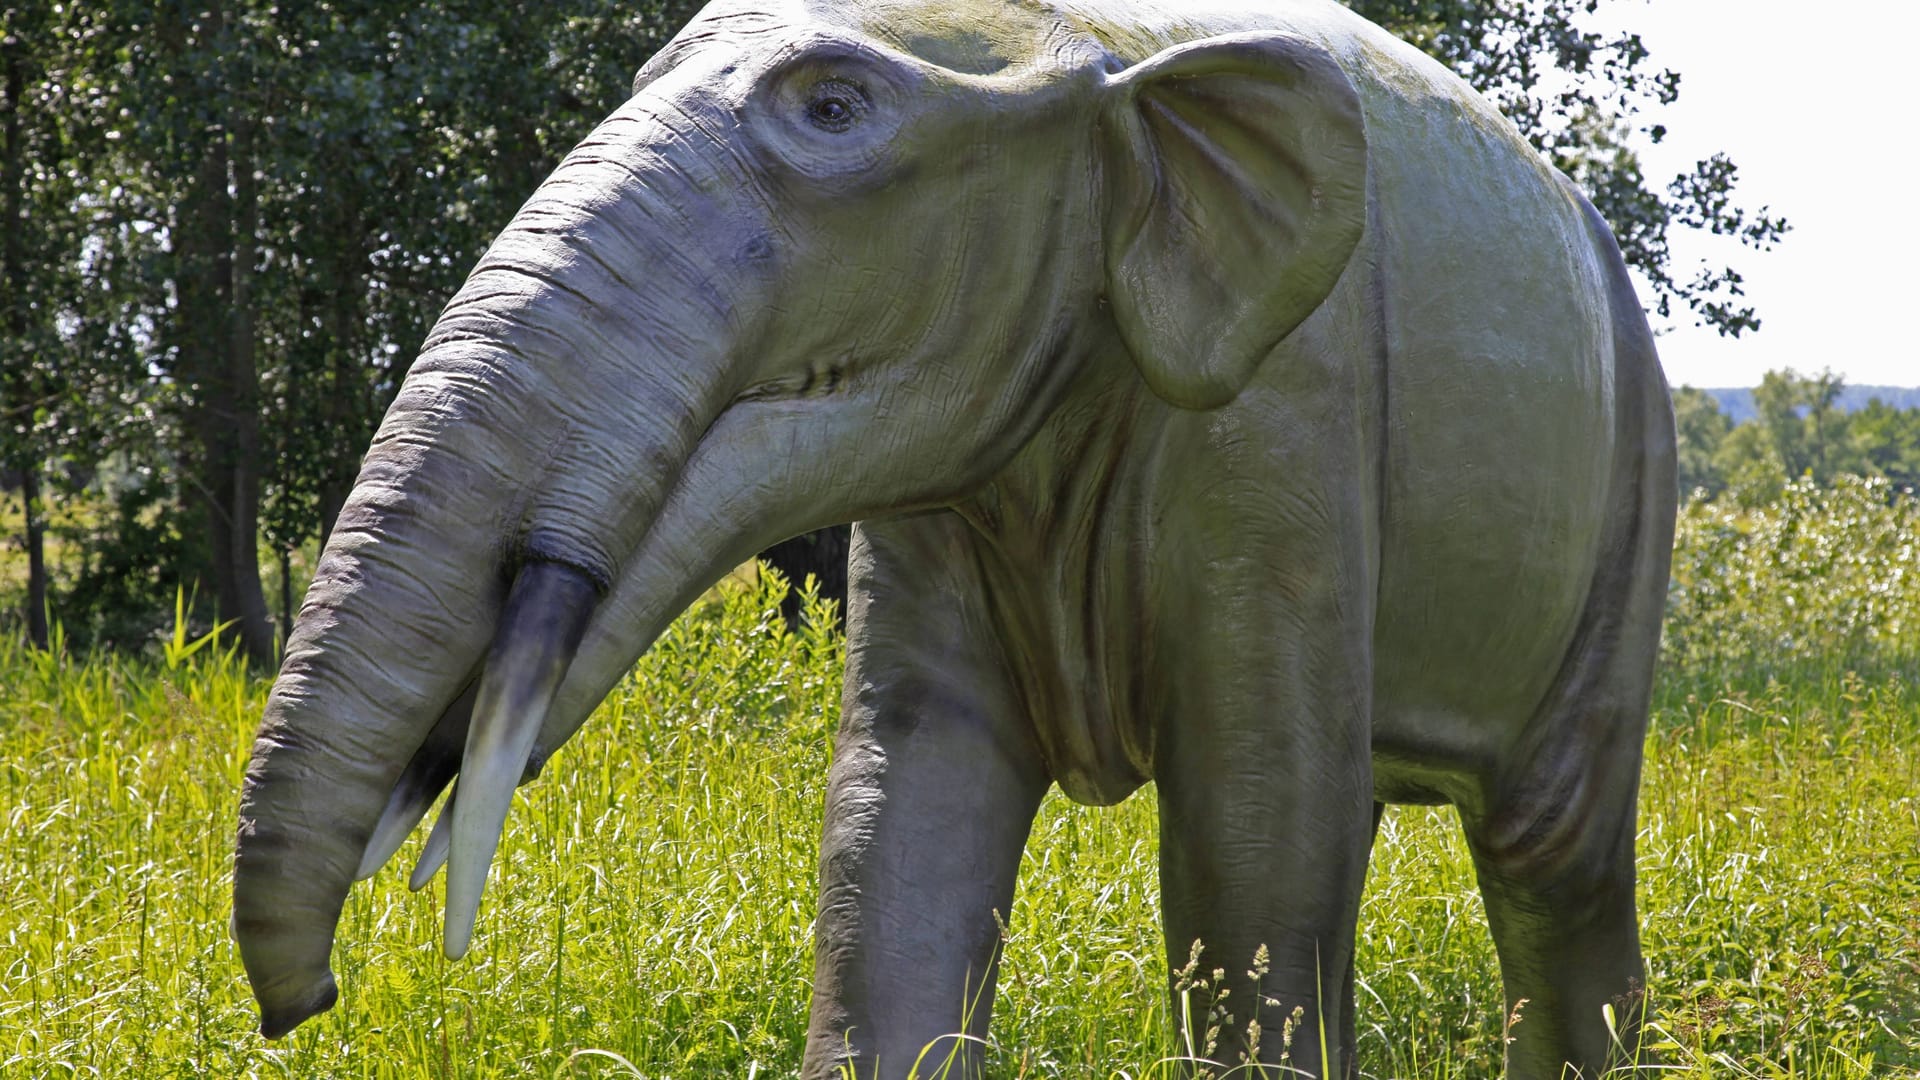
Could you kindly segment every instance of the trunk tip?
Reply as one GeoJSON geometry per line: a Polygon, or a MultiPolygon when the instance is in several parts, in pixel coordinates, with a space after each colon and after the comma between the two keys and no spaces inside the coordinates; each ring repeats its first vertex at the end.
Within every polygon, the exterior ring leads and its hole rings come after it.
{"type": "Polygon", "coordinates": [[[260,1034],[270,1040],[280,1039],[308,1019],[333,1007],[338,998],[337,983],[329,970],[309,993],[294,1001],[269,1004],[264,1001],[260,1003],[260,1034]]]}

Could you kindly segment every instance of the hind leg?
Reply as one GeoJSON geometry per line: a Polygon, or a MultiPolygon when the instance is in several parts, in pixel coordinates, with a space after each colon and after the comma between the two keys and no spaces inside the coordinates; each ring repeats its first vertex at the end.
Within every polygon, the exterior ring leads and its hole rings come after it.
{"type": "Polygon", "coordinates": [[[1655,536],[1615,573],[1596,580],[1597,609],[1589,613],[1547,702],[1512,747],[1495,775],[1486,778],[1480,805],[1462,814],[1502,971],[1509,1011],[1525,998],[1508,1050],[1510,1078],[1598,1077],[1615,1058],[1636,1059],[1645,985],[1635,900],[1635,848],[1639,783],[1667,566],[1658,515],[1647,515],[1655,536]],[[1613,1029],[1606,1022],[1606,1006],[1613,1006],[1613,1029]]]}
{"type": "Polygon", "coordinates": [[[1509,1011],[1525,998],[1509,1047],[1510,1078],[1598,1077],[1614,1057],[1635,1057],[1645,984],[1635,901],[1635,850],[1638,792],[1657,638],[1643,628],[1655,626],[1665,582],[1665,559],[1641,567],[1632,585],[1601,594],[1622,599],[1619,609],[1594,613],[1577,639],[1554,692],[1484,788],[1484,802],[1462,814],[1502,971],[1509,1011]],[[1604,1010],[1611,1004],[1616,1020],[1610,1032],[1604,1010]]]}
{"type": "Polygon", "coordinates": [[[1510,1033],[1508,1076],[1517,1080],[1551,1080],[1565,1076],[1598,1077],[1614,1059],[1635,1054],[1645,981],[1635,904],[1634,817],[1630,801],[1607,812],[1607,821],[1592,823],[1598,835],[1576,860],[1534,859],[1500,847],[1483,832],[1469,829],[1469,840],[1499,959],[1509,1014],[1517,1007],[1520,1016],[1510,1033]],[[1611,1004],[1618,1029],[1610,1034],[1604,1009],[1611,1004]]]}
{"type": "MultiPolygon", "coordinates": [[[[1483,785],[1481,804],[1463,815],[1502,970],[1509,1010],[1523,997],[1527,1001],[1511,1034],[1508,1076],[1515,1078],[1599,1077],[1614,1059],[1637,1060],[1646,989],[1635,902],[1635,849],[1640,772],[1667,586],[1674,524],[1674,441],[1671,414],[1649,333],[1618,261],[1612,274],[1621,356],[1617,388],[1622,396],[1613,506],[1586,612],[1547,700],[1483,785]],[[1616,1029],[1610,1033],[1603,1011],[1611,1005],[1616,1029]]],[[[1588,209],[1599,236],[1605,229],[1588,209]]]]}

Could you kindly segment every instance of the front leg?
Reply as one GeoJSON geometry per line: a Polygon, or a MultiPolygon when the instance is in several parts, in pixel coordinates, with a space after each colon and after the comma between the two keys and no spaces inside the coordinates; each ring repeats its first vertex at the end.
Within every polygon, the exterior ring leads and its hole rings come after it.
{"type": "Polygon", "coordinates": [[[1379,805],[1373,801],[1365,719],[1366,688],[1338,661],[1331,672],[1297,668],[1240,702],[1195,700],[1166,738],[1157,775],[1160,802],[1162,899],[1179,1053],[1238,1067],[1243,1061],[1279,1064],[1284,1052],[1296,1076],[1351,1076],[1355,1036],[1352,969],[1355,927],[1379,805]],[[1302,1010],[1288,1049],[1283,1032],[1295,1007],[1302,1010]],[[1266,972],[1252,979],[1256,953],[1265,956],[1266,972]],[[1213,1016],[1209,1008],[1223,988],[1229,992],[1213,1016]],[[1197,964],[1188,965],[1195,941],[1203,947],[1197,964]]]}
{"type": "Polygon", "coordinates": [[[1165,604],[1154,641],[1160,677],[1154,773],[1160,804],[1162,898],[1179,1052],[1239,1067],[1243,1061],[1289,1065],[1298,1072],[1246,1070],[1246,1075],[1343,1077],[1353,1072],[1352,962],[1355,930],[1377,815],[1372,774],[1373,622],[1376,558],[1370,478],[1376,475],[1362,420],[1328,424],[1344,402],[1371,398],[1310,365],[1297,362],[1282,393],[1251,392],[1234,408],[1208,417],[1201,445],[1176,446],[1186,460],[1205,462],[1207,482],[1172,491],[1165,520],[1186,523],[1166,533],[1159,562],[1165,604]],[[1204,950],[1186,981],[1179,977],[1197,940],[1204,950]],[[1302,1011],[1289,1048],[1282,1031],[1295,1008],[1302,1011]],[[1221,988],[1229,991],[1219,1016],[1209,1017],[1209,1005],[1221,988]],[[1264,947],[1266,972],[1249,977],[1264,947]]]}
{"type": "Polygon", "coordinates": [[[850,559],[847,668],[843,714],[830,775],[823,836],[814,993],[804,1075],[812,1080],[840,1077],[847,1065],[860,1080],[906,1077],[917,1060],[923,1077],[952,1057],[952,1077],[980,1076],[980,1044],[956,1036],[985,1039],[992,1001],[999,937],[994,914],[1008,915],[1027,832],[1050,780],[991,635],[965,523],[942,511],[855,528],[850,559]]]}

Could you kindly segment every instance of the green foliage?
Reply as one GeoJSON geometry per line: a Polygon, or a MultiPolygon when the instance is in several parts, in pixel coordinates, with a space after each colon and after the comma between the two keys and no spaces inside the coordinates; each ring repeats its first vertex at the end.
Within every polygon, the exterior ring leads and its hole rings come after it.
{"type": "Polygon", "coordinates": [[[107,625],[110,640],[143,641],[165,626],[165,599],[184,570],[237,626],[256,657],[269,652],[254,537],[276,552],[297,549],[325,532],[355,475],[360,454],[429,326],[498,230],[569,147],[626,97],[633,71],[699,6],[686,0],[563,0],[531,6],[474,0],[438,5],[210,0],[189,10],[154,0],[105,0],[84,4],[33,4],[0,10],[0,96],[7,122],[0,130],[0,372],[0,472],[44,474],[59,497],[113,500],[115,474],[146,476],[181,511],[120,518],[129,528],[190,521],[191,542],[171,547],[90,531],[69,552],[155,581],[159,600],[124,589],[114,611],[55,596],[56,613],[76,626],[107,625]]]}
{"type": "Polygon", "coordinates": [[[1830,489],[1804,479],[1787,485],[1777,500],[1750,510],[1700,499],[1689,503],[1680,515],[1664,640],[1668,661],[1686,669],[1772,671],[1794,665],[1806,656],[1843,655],[1888,672],[1920,662],[1920,496],[1896,493],[1887,481],[1843,477],[1830,489]]]}
{"type": "Polygon", "coordinates": [[[1920,490],[1920,407],[1897,408],[1875,398],[1862,409],[1846,417],[1844,460],[1870,475],[1885,476],[1895,484],[1909,489],[1920,490]]]}
{"type": "Polygon", "coordinates": [[[1721,411],[1710,393],[1684,386],[1673,391],[1681,492],[1730,497],[1739,506],[1758,506],[1777,498],[1787,481],[1805,477],[1825,485],[1843,474],[1886,478],[1897,488],[1920,489],[1920,407],[1897,408],[1875,396],[1851,414],[1840,406],[1847,389],[1843,380],[1830,371],[1804,376],[1790,369],[1768,372],[1753,393],[1755,419],[1737,425],[1721,411]]]}
{"type": "MultiPolygon", "coordinates": [[[[164,481],[148,476],[117,475],[99,482],[94,490],[70,497],[64,505],[72,514],[54,526],[54,535],[78,555],[65,562],[66,573],[54,582],[54,608],[74,644],[83,651],[102,647],[136,652],[156,642],[170,628],[182,625],[178,617],[169,623],[172,601],[182,589],[192,589],[197,567],[204,563],[204,537],[195,520],[178,505],[164,481]]],[[[205,629],[205,615],[190,609],[184,622],[198,631],[205,629]]]]}
{"type": "Polygon", "coordinates": [[[1717,488],[1726,491],[1736,505],[1762,505],[1776,497],[1790,478],[1777,452],[1777,444],[1760,420],[1734,427],[1716,449],[1711,459],[1717,477],[1712,481],[1709,490],[1717,488]]]}
{"type": "Polygon", "coordinates": [[[1711,395],[1694,387],[1682,386],[1672,391],[1677,441],[1677,469],[1679,488],[1682,493],[1701,491],[1709,495],[1717,495],[1725,485],[1714,463],[1714,455],[1732,429],[1732,422],[1718,407],[1711,395]]]}
{"type": "MultiPolygon", "coordinates": [[[[733,578],[679,621],[514,807],[472,955],[457,965],[439,957],[440,887],[410,895],[401,884],[420,839],[348,899],[335,956],[341,1005],[279,1044],[259,1040],[227,924],[234,800],[267,687],[224,649],[204,648],[172,665],[101,653],[85,658],[0,644],[0,896],[13,957],[0,971],[0,1073],[10,1076],[794,1076],[807,1017],[819,826],[843,654],[830,615],[817,609],[789,632],[772,575],[758,584],[733,578]]],[[[1677,654],[1658,692],[1643,798],[1641,886],[1659,1049],[1667,1077],[1857,1079],[1920,1071],[1920,866],[1912,814],[1920,767],[1920,703],[1906,679],[1848,675],[1884,665],[1874,635],[1842,634],[1773,644],[1772,664],[1677,654]]],[[[994,1076],[1087,1078],[1176,1076],[1164,989],[1173,977],[1159,936],[1155,802],[1150,788],[1115,808],[1085,808],[1051,795],[1034,827],[1007,931],[991,1062],[994,1076]]],[[[1398,807],[1384,821],[1360,921],[1361,1066],[1372,1075],[1436,1079],[1498,1075],[1507,1015],[1471,867],[1451,810],[1398,807]]],[[[1891,507],[1864,487],[1844,503],[1792,510],[1801,532],[1844,527],[1871,538],[1913,526],[1911,506],[1891,507]]],[[[1755,589],[1742,601],[1750,617],[1788,621],[1783,593],[1755,589]]],[[[1684,529],[1681,563],[1698,566],[1717,536],[1684,529]]],[[[1912,612],[1920,579],[1880,577],[1912,612]]],[[[1267,1040],[1315,1017],[1259,1016],[1267,1040]]]]}
{"type": "Polygon", "coordinates": [[[1768,372],[1754,394],[1755,405],[1775,457],[1788,477],[1810,477],[1819,483],[1830,481],[1842,463],[1839,458],[1846,418],[1835,409],[1843,381],[1829,370],[1803,378],[1789,370],[1768,372]]]}

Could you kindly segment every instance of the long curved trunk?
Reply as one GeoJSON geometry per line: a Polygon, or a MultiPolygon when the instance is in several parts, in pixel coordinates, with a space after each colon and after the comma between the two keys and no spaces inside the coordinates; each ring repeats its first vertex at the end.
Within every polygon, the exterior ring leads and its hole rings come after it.
{"type": "MultiPolygon", "coordinates": [[[[559,590],[577,623],[593,610],[599,543],[572,545],[567,525],[588,519],[597,484],[570,485],[568,433],[577,428],[553,403],[567,399],[530,343],[541,331],[501,330],[503,303],[482,286],[451,308],[387,414],[325,549],[275,683],[244,782],[235,868],[234,931],[261,1010],[262,1032],[278,1036],[333,1002],[334,986],[327,962],[340,912],[390,801],[423,810],[451,775],[464,746],[472,768],[468,715],[489,716],[487,673],[500,688],[492,728],[524,711],[536,725],[545,704],[525,697],[522,672],[555,664],[553,641],[569,654],[579,629],[555,631],[545,603],[516,618],[510,600],[524,585],[541,597],[559,590]],[[484,339],[471,336],[475,319],[492,327],[484,339]],[[410,793],[395,789],[409,763],[410,793]]],[[[674,407],[635,437],[640,458],[671,462],[684,457],[692,421],[674,407]]],[[[669,464],[653,484],[637,483],[622,509],[643,515],[675,471],[669,464]]],[[[418,815],[386,823],[374,848],[397,846],[418,815]]],[[[468,909],[475,905],[485,859],[467,857],[468,909]]],[[[494,785],[510,795],[520,767],[495,753],[490,769],[510,773],[494,785]]]]}
{"type": "MultiPolygon", "coordinates": [[[[724,359],[727,313],[711,291],[725,276],[688,253],[695,222],[716,217],[707,192],[727,190],[700,162],[701,137],[637,99],[618,111],[561,166],[502,233],[438,322],[382,423],[329,539],[286,651],[244,781],[235,867],[234,930],[268,1037],[279,1035],[332,1004],[336,991],[328,960],[346,893],[365,863],[385,859],[458,766],[496,791],[463,794],[453,825],[453,867],[470,925],[492,840],[477,840],[510,793],[546,705],[537,690],[556,685],[586,618],[656,514],[702,431],[734,391],[724,359]],[[650,176],[635,177],[640,146],[671,147],[650,176]],[[698,287],[647,290],[632,267],[698,287]]],[[[465,948],[450,913],[449,952],[465,948]]]]}
{"type": "Polygon", "coordinates": [[[235,867],[234,928],[244,963],[262,1008],[262,1031],[275,1036],[331,1004],[335,989],[328,963],[334,927],[387,791],[481,659],[506,592],[497,505],[472,493],[501,487],[500,464],[529,456],[516,425],[476,422],[485,403],[476,400],[462,371],[496,363],[485,346],[456,342],[422,356],[383,424],[324,552],[268,703],[244,783],[235,867]]]}

